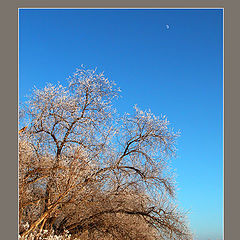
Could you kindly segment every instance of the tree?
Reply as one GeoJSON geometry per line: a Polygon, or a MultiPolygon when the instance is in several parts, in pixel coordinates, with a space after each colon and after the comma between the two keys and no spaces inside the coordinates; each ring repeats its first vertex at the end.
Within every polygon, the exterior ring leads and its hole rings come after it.
{"type": "Polygon", "coordinates": [[[169,128],[169,123],[165,117],[157,117],[149,111],[143,111],[135,107],[135,115],[126,114],[122,117],[118,117],[112,105],[113,100],[118,97],[120,91],[115,84],[94,70],[87,70],[83,68],[77,70],[68,80],[68,88],[59,84],[55,86],[49,84],[43,89],[35,89],[26,104],[20,109],[23,120],[28,122],[28,127],[19,133],[19,232],[22,237],[26,237],[32,232],[41,232],[45,229],[61,235],[66,229],[75,237],[81,239],[191,239],[191,235],[186,223],[185,214],[179,211],[175,203],[175,187],[174,176],[169,166],[169,161],[175,154],[175,142],[178,134],[169,128]],[[29,223],[29,229],[24,228],[25,223],[29,223]]]}

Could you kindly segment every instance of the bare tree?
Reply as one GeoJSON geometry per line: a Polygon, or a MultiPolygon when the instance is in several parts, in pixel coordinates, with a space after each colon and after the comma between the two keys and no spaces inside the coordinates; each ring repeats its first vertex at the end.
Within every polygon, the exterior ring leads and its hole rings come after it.
{"type": "Polygon", "coordinates": [[[133,116],[126,114],[119,119],[112,105],[113,98],[117,98],[120,90],[116,88],[115,84],[94,70],[87,70],[80,68],[69,79],[68,87],[48,85],[43,90],[35,89],[27,102],[21,110],[29,126],[19,133],[19,231],[22,237],[26,237],[32,232],[41,232],[44,228],[61,235],[65,229],[79,239],[191,239],[191,235],[186,222],[185,215],[179,211],[175,203],[175,185],[173,173],[169,167],[169,160],[175,155],[175,141],[178,135],[169,127],[169,123],[165,117],[158,118],[149,111],[142,111],[135,106],[135,112],[133,116]],[[26,221],[30,225],[28,229],[23,228],[26,221]]]}

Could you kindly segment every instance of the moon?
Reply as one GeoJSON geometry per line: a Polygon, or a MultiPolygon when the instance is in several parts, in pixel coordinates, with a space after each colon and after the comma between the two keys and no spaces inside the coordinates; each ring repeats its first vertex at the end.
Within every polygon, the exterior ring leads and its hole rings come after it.
{"type": "Polygon", "coordinates": [[[170,27],[167,23],[166,25],[166,29],[169,29],[170,27]]]}

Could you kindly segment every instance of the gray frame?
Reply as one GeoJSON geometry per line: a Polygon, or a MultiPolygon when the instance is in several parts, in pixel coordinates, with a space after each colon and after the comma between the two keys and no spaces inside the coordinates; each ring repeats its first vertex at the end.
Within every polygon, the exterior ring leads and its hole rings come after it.
{"type": "Polygon", "coordinates": [[[57,0],[48,0],[22,1],[6,1],[1,6],[0,22],[1,26],[1,72],[2,76],[1,87],[0,100],[2,112],[1,117],[1,166],[0,182],[2,191],[0,208],[1,218],[1,239],[17,239],[17,208],[18,204],[17,187],[17,140],[18,136],[17,132],[18,82],[18,13],[18,8],[123,8],[224,8],[224,31],[225,35],[224,40],[224,240],[238,239],[239,218],[238,218],[240,210],[239,206],[240,198],[240,194],[238,188],[240,161],[238,161],[238,143],[240,115],[238,109],[240,83],[237,78],[238,70],[239,42],[239,3],[231,1],[221,0],[198,1],[192,0],[184,1],[160,0],[123,0],[119,1],[113,0],[104,1],[94,0],[84,0],[86,1],[74,0],[63,1],[57,0]]]}

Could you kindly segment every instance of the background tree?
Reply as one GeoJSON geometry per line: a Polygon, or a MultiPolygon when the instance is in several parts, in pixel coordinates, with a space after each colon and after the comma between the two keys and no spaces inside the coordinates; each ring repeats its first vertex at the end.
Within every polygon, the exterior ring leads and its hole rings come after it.
{"type": "Polygon", "coordinates": [[[19,134],[19,232],[23,238],[28,236],[32,232],[39,233],[43,230],[53,231],[57,234],[63,234],[66,229],[75,237],[81,239],[192,239],[186,223],[185,215],[179,211],[175,203],[175,188],[174,175],[169,166],[169,161],[175,152],[175,141],[178,135],[169,127],[169,123],[165,117],[158,118],[149,111],[142,111],[135,106],[135,112],[133,116],[126,114],[120,118],[112,106],[113,99],[117,97],[120,90],[116,88],[115,84],[94,70],[87,70],[80,68],[69,79],[69,84],[67,88],[59,84],[55,86],[49,84],[43,89],[34,89],[33,93],[29,100],[20,110],[24,121],[28,121],[28,127],[19,134]],[[29,223],[29,228],[24,228],[25,223],[29,223]]]}

